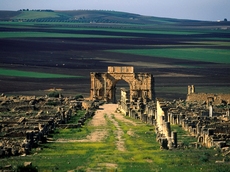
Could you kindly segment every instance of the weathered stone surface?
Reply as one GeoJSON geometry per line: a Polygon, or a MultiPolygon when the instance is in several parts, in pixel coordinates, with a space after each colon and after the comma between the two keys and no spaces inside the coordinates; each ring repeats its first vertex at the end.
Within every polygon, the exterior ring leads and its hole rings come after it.
{"type": "MultiPolygon", "coordinates": [[[[69,97],[63,98],[56,98],[28,96],[9,96],[7,97],[0,97],[0,100],[2,109],[9,109],[1,114],[0,110],[0,130],[1,134],[0,147],[0,157],[13,156],[21,155],[25,155],[29,154],[32,148],[39,146],[39,144],[47,142],[47,136],[54,131],[55,127],[57,127],[61,124],[65,124],[65,127],[72,128],[80,128],[82,124],[75,124],[69,125],[68,122],[73,116],[77,115],[77,110],[82,110],[82,102],[77,101],[73,98],[69,97]]],[[[85,115],[82,119],[84,121],[94,115],[94,110],[90,111],[87,111],[85,115]]],[[[92,109],[96,107],[93,100],[88,109],[92,109]]]]}
{"type": "Polygon", "coordinates": [[[89,75],[91,75],[91,86],[90,99],[93,100],[95,99],[104,100],[108,102],[112,102],[116,103],[117,102],[115,94],[116,94],[116,84],[119,80],[123,80],[127,82],[129,84],[130,90],[130,101],[140,98],[149,100],[154,99],[155,95],[154,90],[153,84],[154,86],[154,79],[151,73],[134,73],[134,68],[131,66],[109,66],[108,68],[108,72],[102,73],[93,72],[89,75]]]}
{"type": "Polygon", "coordinates": [[[205,102],[208,106],[211,102],[214,105],[223,104],[221,103],[226,104],[230,104],[230,94],[222,94],[206,93],[196,93],[195,90],[195,86],[193,85],[189,85],[188,88],[188,92],[186,101],[191,102],[196,102],[194,101],[201,103],[201,102],[205,102]]]}
{"type": "Polygon", "coordinates": [[[24,166],[27,167],[28,166],[32,166],[32,162],[24,162],[24,166]]]}
{"type": "MultiPolygon", "coordinates": [[[[154,101],[145,102],[141,97],[137,99],[130,100],[128,94],[128,90],[121,89],[121,99],[119,102],[117,111],[134,118],[139,119],[143,122],[155,125],[155,130],[159,144],[162,149],[166,149],[192,147],[199,147],[203,146],[208,147],[225,148],[221,150],[228,150],[229,148],[228,143],[230,139],[230,125],[229,104],[226,98],[224,103],[222,98],[228,97],[228,95],[221,94],[216,96],[216,98],[210,97],[211,93],[207,94],[202,93],[198,95],[195,95],[195,86],[189,86],[188,89],[189,97],[190,95],[195,99],[191,101],[180,100],[166,101],[157,98],[156,105],[154,101]],[[187,145],[178,142],[177,137],[177,132],[173,131],[171,132],[170,124],[181,126],[184,130],[188,131],[190,135],[197,138],[197,142],[194,142],[187,145]],[[199,96],[205,95],[204,98],[199,96]]],[[[222,155],[229,154],[230,151],[227,151],[222,155]]]]}

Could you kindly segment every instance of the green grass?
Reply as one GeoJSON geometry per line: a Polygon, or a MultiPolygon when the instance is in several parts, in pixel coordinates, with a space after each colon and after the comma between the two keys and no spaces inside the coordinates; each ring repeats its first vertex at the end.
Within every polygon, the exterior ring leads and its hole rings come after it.
{"type": "MultiPolygon", "coordinates": [[[[93,127],[88,126],[86,125],[87,126],[83,126],[83,130],[82,128],[74,128],[58,129],[55,130],[55,134],[53,135],[53,139],[55,140],[62,139],[60,140],[76,139],[80,139],[84,138],[93,131],[93,127]]],[[[69,122],[68,120],[68,124],[77,124],[79,119],[83,116],[84,116],[85,111],[83,110],[78,110],[76,115],[72,117],[71,118],[69,122]]],[[[85,122],[87,123],[89,120],[85,122]]]]}
{"type": "MultiPolygon", "coordinates": [[[[78,27],[69,27],[74,25],[70,23],[60,22],[38,22],[40,23],[34,22],[0,22],[0,27],[19,28],[25,28],[30,27],[31,29],[36,28],[40,26],[43,26],[43,28],[50,28],[58,30],[60,29],[63,30],[63,29],[68,31],[69,30],[75,30],[75,31],[84,29],[85,30],[100,31],[104,31],[114,33],[112,32],[123,33],[128,33],[147,34],[153,34],[153,37],[155,34],[166,35],[186,35],[201,34],[205,33],[205,32],[201,30],[195,31],[197,30],[192,30],[174,29],[170,29],[172,30],[166,29],[160,29],[162,30],[156,29],[142,29],[136,28],[138,29],[127,28],[125,29],[121,27],[122,28],[102,28],[98,27],[92,28],[88,28],[84,26],[80,26],[83,24],[74,24],[78,27]],[[61,24],[61,28],[60,26],[61,24]]],[[[1,32],[7,34],[12,33],[10,32],[1,32]]],[[[23,31],[18,33],[22,33],[23,35],[23,31]]]]}
{"type": "Polygon", "coordinates": [[[159,49],[155,48],[157,49],[142,49],[122,50],[110,50],[111,52],[115,52],[129,54],[141,55],[145,56],[160,57],[177,59],[190,60],[196,61],[211,62],[217,63],[230,64],[230,50],[228,49],[219,49],[211,48],[213,49],[205,48],[165,48],[159,49]]]}
{"type": "MultiPolygon", "coordinates": [[[[137,34],[152,34],[152,36],[154,36],[158,34],[161,35],[185,35],[200,34],[205,33],[201,30],[191,30],[185,29],[187,30],[179,29],[157,29],[159,28],[153,29],[139,29],[143,26],[137,26],[138,28],[132,29],[133,25],[129,26],[132,28],[127,28],[120,26],[120,28],[108,28],[92,27],[81,24],[77,24],[62,22],[38,22],[40,23],[34,22],[0,22],[0,27],[17,28],[31,28],[31,32],[11,32],[3,31],[5,32],[0,32],[0,38],[27,37],[64,37],[97,37],[101,36],[104,37],[132,37],[130,36],[124,36],[124,34],[130,34],[128,33],[137,34]],[[118,36],[110,35],[94,35],[86,34],[88,35],[72,34],[63,34],[65,33],[60,34],[60,33],[32,32],[32,29],[40,29],[41,25],[43,28],[59,30],[59,29],[69,31],[67,30],[72,30],[76,31],[84,29],[84,30],[101,31],[109,32],[110,33],[117,32],[118,36]],[[123,35],[119,36],[119,34],[120,33],[123,35]],[[73,25],[75,26],[77,27],[73,27],[73,25]]],[[[35,12],[31,11],[31,13],[36,14],[39,16],[39,13],[44,13],[42,12],[35,12]]],[[[28,12],[22,12],[25,13],[30,13],[28,12]]],[[[48,13],[49,15],[49,12],[45,12],[48,13]]],[[[51,11],[50,14],[52,14],[51,11]]],[[[30,17],[33,18],[33,16],[30,17]]]]}
{"type": "Polygon", "coordinates": [[[191,42],[193,41],[187,43],[192,43],[198,45],[204,45],[211,46],[209,45],[214,46],[222,46],[229,47],[230,49],[230,42],[222,41],[205,41],[205,38],[204,41],[196,42],[191,42]]]}
{"type": "Polygon", "coordinates": [[[194,142],[198,141],[197,140],[196,138],[192,137],[187,133],[189,132],[187,132],[177,125],[171,125],[171,129],[172,131],[176,131],[178,136],[178,142],[181,142],[185,144],[185,145],[189,145],[189,143],[194,142]]]}
{"type": "MultiPolygon", "coordinates": [[[[130,119],[140,124],[136,126],[131,125],[118,120],[114,114],[115,121],[116,119],[124,132],[125,145],[127,150],[123,152],[116,150],[115,141],[116,141],[115,132],[114,133],[115,127],[105,114],[105,118],[108,123],[103,128],[107,129],[109,134],[108,134],[107,139],[101,142],[52,142],[42,145],[43,150],[39,151],[33,150],[32,154],[24,157],[13,157],[0,159],[0,166],[8,164],[12,164],[13,167],[22,164],[26,161],[30,161],[38,168],[39,172],[64,171],[73,170],[78,171],[86,171],[87,169],[91,169],[91,171],[97,171],[140,172],[158,171],[167,172],[178,172],[189,171],[187,172],[206,171],[208,168],[210,172],[214,172],[220,169],[223,171],[228,168],[228,164],[219,164],[218,166],[214,163],[216,159],[221,159],[222,157],[213,155],[216,153],[213,149],[195,149],[189,148],[169,151],[167,150],[159,150],[159,144],[154,140],[156,140],[154,131],[151,131],[154,127],[150,125],[142,124],[138,120],[130,119]],[[127,133],[130,129],[136,134],[132,136],[127,133]],[[105,164],[115,164],[115,166],[108,166],[105,164]]],[[[63,134],[69,133],[73,139],[79,138],[80,132],[71,132],[64,129],[57,134],[57,138],[63,138],[63,134]]],[[[90,126],[86,125],[81,132],[85,133],[93,131],[97,128],[94,127],[90,128],[90,126]]],[[[178,136],[187,134],[179,128],[172,127],[178,131],[178,136]]]]}
{"type": "Polygon", "coordinates": [[[67,75],[59,74],[44,73],[36,72],[24,71],[16,70],[6,69],[0,68],[0,75],[5,76],[20,77],[37,78],[77,78],[82,76],[67,75]]]}
{"type": "MultiPolygon", "coordinates": [[[[122,38],[125,36],[121,36],[103,35],[85,34],[77,34],[61,33],[39,32],[0,32],[0,38],[42,38],[40,37],[47,38],[122,38]]],[[[125,37],[127,37],[126,35],[125,37]]]]}
{"type": "MultiPolygon", "coordinates": [[[[95,28],[92,30],[113,32],[124,33],[134,33],[151,34],[155,34],[172,35],[189,35],[196,34],[200,34],[203,32],[195,31],[190,31],[188,30],[189,31],[183,30],[172,30],[170,31],[166,29],[162,30],[154,29],[156,30],[142,29],[125,29],[119,28],[121,29],[113,28],[108,28],[110,29],[102,28],[95,28]]],[[[83,28],[69,28],[69,30],[75,30],[77,29],[78,30],[83,28]]],[[[91,28],[86,28],[83,30],[91,30],[93,29],[91,28]]]]}
{"type": "MultiPolygon", "coordinates": [[[[63,37],[70,38],[68,37],[75,38],[121,38],[119,37],[126,38],[130,38],[135,36],[124,36],[124,34],[141,34],[138,36],[142,37],[141,33],[142,34],[149,34],[150,37],[154,37],[157,35],[161,36],[176,35],[183,35],[188,36],[186,35],[201,34],[202,39],[202,35],[214,32],[209,30],[200,29],[178,28],[160,28],[162,29],[156,28],[152,29],[148,28],[144,28],[140,25],[129,25],[123,24],[117,28],[109,27],[111,28],[94,27],[89,24],[74,23],[62,22],[0,22],[0,27],[17,28],[31,28],[31,31],[21,32],[22,31],[8,32],[6,31],[0,32],[0,38],[12,38],[45,37],[52,37],[57,38],[55,37],[65,38],[63,37]],[[67,31],[72,30],[76,31],[81,30],[104,31],[109,33],[95,35],[97,34],[75,34],[67,33],[47,32],[43,32],[44,30],[40,32],[36,31],[42,28],[45,29],[54,29],[58,31],[59,29],[67,31]],[[117,35],[114,35],[113,32],[116,32],[117,35]],[[32,29],[36,29],[35,33],[32,29]],[[108,34],[111,33],[111,35],[108,34]]],[[[36,18],[57,17],[59,14],[55,12],[45,12],[27,11],[16,17],[18,18],[22,17],[32,18],[30,19],[36,18]],[[30,14],[32,15],[27,15],[30,14]]],[[[221,33],[225,31],[220,31],[216,33],[221,33]]]]}

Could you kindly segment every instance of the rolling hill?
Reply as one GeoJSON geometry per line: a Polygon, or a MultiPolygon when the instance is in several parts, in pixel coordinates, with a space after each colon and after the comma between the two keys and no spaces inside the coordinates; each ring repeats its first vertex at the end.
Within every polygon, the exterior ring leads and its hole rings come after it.
{"type": "Polygon", "coordinates": [[[19,93],[33,94],[42,95],[44,90],[55,87],[64,89],[69,95],[77,93],[88,96],[90,88],[90,84],[89,73],[93,71],[105,72],[108,66],[123,65],[131,65],[135,67],[135,71],[150,72],[154,74],[155,80],[156,96],[166,98],[185,97],[187,85],[194,84],[204,90],[210,90],[223,93],[223,91],[229,93],[230,37],[230,22],[218,22],[165,18],[141,15],[123,12],[100,10],[80,10],[68,11],[38,10],[25,10],[16,11],[0,11],[0,68],[2,72],[0,88],[1,92],[14,94],[19,93]],[[40,74],[44,73],[69,76],[84,76],[79,78],[54,78],[50,79],[42,78],[34,78],[30,77],[33,73],[40,74]],[[23,77],[18,76],[21,72],[27,76],[23,77]]]}
{"type": "MultiPolygon", "coordinates": [[[[30,11],[24,10],[18,11],[0,11],[0,21],[16,21],[39,22],[64,22],[87,23],[97,23],[130,24],[155,25],[163,24],[178,25],[189,25],[212,24],[217,22],[200,21],[194,20],[177,19],[157,17],[149,16],[145,16],[131,13],[114,11],[98,10],[82,10],[64,11],[42,10],[34,10],[30,11]]],[[[221,22],[221,24],[229,24],[229,22],[221,22]]]]}

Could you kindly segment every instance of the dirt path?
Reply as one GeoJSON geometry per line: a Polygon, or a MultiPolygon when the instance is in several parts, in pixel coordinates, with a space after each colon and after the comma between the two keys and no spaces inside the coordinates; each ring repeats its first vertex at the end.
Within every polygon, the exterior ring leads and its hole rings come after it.
{"type": "MultiPolygon", "coordinates": [[[[88,125],[91,126],[95,127],[96,129],[84,139],[78,140],[64,140],[60,139],[55,142],[100,142],[104,140],[108,135],[107,127],[105,127],[109,124],[107,123],[106,118],[115,126],[116,130],[113,131],[116,138],[116,146],[117,150],[121,151],[125,151],[126,150],[125,145],[125,140],[122,138],[124,134],[124,132],[120,126],[118,122],[118,121],[122,121],[128,125],[132,125],[136,126],[138,124],[134,122],[125,118],[122,114],[118,113],[115,112],[117,107],[117,104],[105,104],[99,107],[101,108],[97,110],[94,117],[93,118],[89,123],[88,125]]],[[[132,136],[135,135],[133,131],[130,130],[126,133],[132,136]]]]}
{"type": "MultiPolygon", "coordinates": [[[[118,115],[121,115],[117,113],[108,113],[107,115],[109,120],[111,121],[116,128],[116,129],[117,130],[113,131],[115,135],[116,139],[116,146],[119,151],[123,151],[127,150],[125,148],[125,143],[123,138],[121,137],[125,134],[124,133],[119,124],[115,119],[118,115]]],[[[109,108],[112,109],[114,108],[109,108]]]]}
{"type": "MultiPolygon", "coordinates": [[[[105,124],[106,123],[105,119],[105,115],[107,116],[109,121],[111,121],[116,128],[116,130],[112,132],[114,132],[116,139],[116,146],[119,151],[124,151],[126,150],[125,145],[125,140],[122,138],[124,134],[124,132],[120,126],[117,120],[121,121],[128,124],[128,125],[132,125],[136,126],[137,124],[134,122],[125,118],[124,117],[122,114],[118,113],[115,112],[117,107],[117,104],[104,104],[104,105],[100,107],[100,110],[97,110],[96,114],[91,122],[91,125],[96,126],[100,126],[105,124]]],[[[93,138],[95,134],[99,134],[94,132],[95,133],[91,133],[91,135],[93,138]]],[[[106,135],[104,132],[104,137],[106,137],[106,135]]],[[[128,134],[130,133],[134,133],[132,132],[128,132],[128,134]]],[[[102,132],[101,135],[103,135],[102,132]]]]}

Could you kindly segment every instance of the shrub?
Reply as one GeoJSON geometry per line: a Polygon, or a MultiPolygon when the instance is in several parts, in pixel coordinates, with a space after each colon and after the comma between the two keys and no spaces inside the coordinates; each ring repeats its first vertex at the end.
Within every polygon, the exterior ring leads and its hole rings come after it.
{"type": "Polygon", "coordinates": [[[220,166],[216,167],[216,170],[214,171],[219,172],[229,172],[229,166],[227,165],[223,165],[225,166],[220,166]]]}
{"type": "Polygon", "coordinates": [[[58,98],[60,93],[57,91],[53,91],[49,93],[48,92],[48,97],[53,97],[58,98]]]}
{"type": "Polygon", "coordinates": [[[200,156],[200,161],[205,162],[209,161],[210,154],[206,152],[204,153],[202,153],[204,154],[200,156]]]}
{"type": "Polygon", "coordinates": [[[23,166],[21,165],[17,167],[17,172],[38,172],[37,168],[32,166],[23,166]]]}
{"type": "Polygon", "coordinates": [[[208,156],[204,155],[200,156],[200,161],[205,162],[209,161],[208,160],[208,156]]]}
{"type": "Polygon", "coordinates": [[[84,97],[83,96],[79,94],[80,95],[77,95],[75,96],[75,100],[83,99],[84,97]]]}
{"type": "Polygon", "coordinates": [[[53,101],[48,101],[46,104],[46,105],[55,106],[59,105],[60,103],[61,102],[53,101]]]}
{"type": "Polygon", "coordinates": [[[223,159],[225,159],[225,162],[230,162],[230,157],[228,156],[227,156],[223,159]]]}

